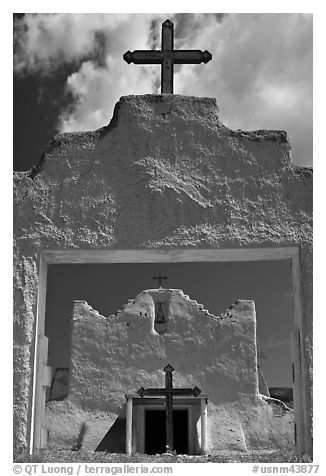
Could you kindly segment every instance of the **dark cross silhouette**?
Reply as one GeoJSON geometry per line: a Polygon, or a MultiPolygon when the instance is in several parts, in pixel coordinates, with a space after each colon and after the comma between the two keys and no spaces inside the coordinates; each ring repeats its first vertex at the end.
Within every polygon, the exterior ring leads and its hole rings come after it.
{"type": "Polygon", "coordinates": [[[138,64],[161,64],[161,94],[173,94],[173,80],[174,64],[199,64],[203,62],[206,63],[212,59],[212,55],[206,49],[204,52],[200,50],[174,50],[174,25],[168,18],[162,25],[162,37],[161,50],[135,50],[132,52],[128,51],[123,55],[123,59],[129,64],[131,63],[138,64]]]}
{"type": "Polygon", "coordinates": [[[173,452],[173,396],[179,395],[184,396],[192,395],[196,397],[202,392],[196,385],[194,388],[173,388],[173,378],[172,373],[175,369],[169,364],[164,368],[165,374],[165,388],[149,388],[145,389],[142,387],[137,391],[138,395],[142,398],[145,396],[165,396],[166,402],[165,401],[166,419],[166,448],[167,452],[173,452]]]}
{"type": "Polygon", "coordinates": [[[163,276],[161,271],[159,271],[159,275],[156,277],[154,277],[151,279],[158,280],[158,287],[161,288],[162,288],[162,286],[163,280],[167,280],[169,278],[165,276],[163,276]]]}

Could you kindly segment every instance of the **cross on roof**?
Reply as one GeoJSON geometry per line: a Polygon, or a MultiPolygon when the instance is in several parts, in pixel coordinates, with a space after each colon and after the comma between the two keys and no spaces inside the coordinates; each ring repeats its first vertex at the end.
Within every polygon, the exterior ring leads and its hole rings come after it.
{"type": "Polygon", "coordinates": [[[173,82],[174,64],[199,64],[203,62],[206,63],[212,59],[212,55],[206,49],[204,52],[200,50],[174,50],[174,25],[168,18],[162,25],[162,37],[161,50],[135,50],[132,52],[128,51],[123,55],[123,59],[129,64],[131,63],[138,64],[161,64],[161,94],[173,94],[173,82]]]}
{"type": "Polygon", "coordinates": [[[196,386],[193,388],[173,388],[173,378],[172,373],[175,369],[169,364],[164,368],[165,374],[165,388],[149,388],[145,389],[142,387],[137,391],[138,395],[142,398],[145,396],[165,396],[166,402],[166,446],[167,452],[173,451],[173,396],[179,395],[180,396],[187,396],[191,395],[197,397],[202,391],[196,386]]]}
{"type": "Polygon", "coordinates": [[[156,277],[154,277],[151,279],[158,280],[158,287],[161,288],[162,288],[162,286],[163,280],[167,280],[169,278],[165,276],[163,276],[161,271],[159,271],[159,275],[156,277]]]}

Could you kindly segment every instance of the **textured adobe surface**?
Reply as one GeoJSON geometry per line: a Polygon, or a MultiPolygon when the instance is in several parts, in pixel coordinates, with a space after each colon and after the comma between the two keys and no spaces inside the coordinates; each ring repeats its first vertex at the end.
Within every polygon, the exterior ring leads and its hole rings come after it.
{"type": "MultiPolygon", "coordinates": [[[[193,388],[196,384],[208,398],[208,452],[213,453],[221,449],[245,449],[253,447],[282,447],[293,444],[293,411],[280,418],[274,417],[273,409],[259,396],[256,345],[256,319],[254,301],[238,301],[223,314],[214,316],[180,290],[154,289],[144,291],[115,315],[108,317],[102,316],[84,301],[75,301],[73,312],[71,378],[68,398],[63,402],[48,404],[47,412],[50,446],[73,448],[83,427],[85,430],[81,444],[82,449],[96,449],[103,437],[102,428],[107,432],[118,417],[121,422],[122,445],[119,451],[124,452],[125,419],[121,415],[125,400],[125,394],[134,394],[141,387],[164,387],[164,374],[162,370],[168,363],[174,367],[174,387],[193,388]],[[155,302],[166,303],[167,333],[160,335],[155,330],[155,302]]],[[[195,434],[199,414],[193,424],[195,434]]],[[[134,452],[141,451],[135,442],[134,452]]],[[[193,448],[199,448],[200,442],[196,441],[193,448]]],[[[117,440],[114,434],[109,442],[117,440]]]]}
{"type": "Polygon", "coordinates": [[[34,247],[44,244],[56,248],[76,247],[83,248],[116,246],[130,248],[141,246],[217,246],[272,245],[297,242],[309,237],[310,199],[310,169],[302,170],[292,166],[289,157],[289,144],[284,131],[259,131],[248,133],[231,131],[219,123],[215,101],[207,98],[140,96],[123,98],[116,107],[115,116],[108,127],[89,133],[64,134],[55,138],[43,158],[40,172],[32,178],[25,172],[16,173],[18,207],[16,215],[20,228],[25,229],[22,245],[32,239],[34,247]]]}
{"type": "Polygon", "coordinates": [[[43,155],[39,165],[29,172],[15,172],[14,277],[15,400],[14,407],[15,448],[28,446],[31,416],[33,348],[37,306],[40,254],[42,250],[180,248],[234,248],[298,246],[300,250],[301,280],[304,320],[301,336],[304,378],[307,383],[307,402],[305,410],[305,426],[309,440],[311,433],[310,419],[312,296],[312,170],[294,166],[290,159],[290,146],[284,131],[230,131],[219,122],[215,99],[186,97],[174,95],[124,96],[116,106],[110,125],[94,132],[66,134],[55,137],[43,155]]]}

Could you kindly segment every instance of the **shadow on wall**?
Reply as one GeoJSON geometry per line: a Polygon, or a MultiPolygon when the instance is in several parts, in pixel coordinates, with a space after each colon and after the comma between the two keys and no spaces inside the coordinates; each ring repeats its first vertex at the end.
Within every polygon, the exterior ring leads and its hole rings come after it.
{"type": "Polygon", "coordinates": [[[63,400],[68,396],[69,382],[69,369],[65,367],[59,367],[55,370],[51,386],[48,390],[46,401],[63,400]]]}
{"type": "Polygon", "coordinates": [[[118,416],[113,424],[103,438],[95,450],[96,452],[100,451],[104,451],[110,453],[124,453],[126,445],[125,441],[126,429],[126,404],[124,404],[118,416]]]}

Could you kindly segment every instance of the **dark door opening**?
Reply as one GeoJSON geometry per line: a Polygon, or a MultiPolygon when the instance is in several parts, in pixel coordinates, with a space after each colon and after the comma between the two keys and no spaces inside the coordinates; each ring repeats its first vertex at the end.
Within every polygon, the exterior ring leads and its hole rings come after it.
{"type": "MultiPolygon", "coordinates": [[[[145,410],[145,454],[151,454],[162,453],[166,452],[166,427],[165,410],[157,410],[145,410]]],[[[173,412],[173,438],[174,450],[179,454],[189,454],[188,437],[189,432],[188,423],[188,409],[175,409],[173,412]]]]}

